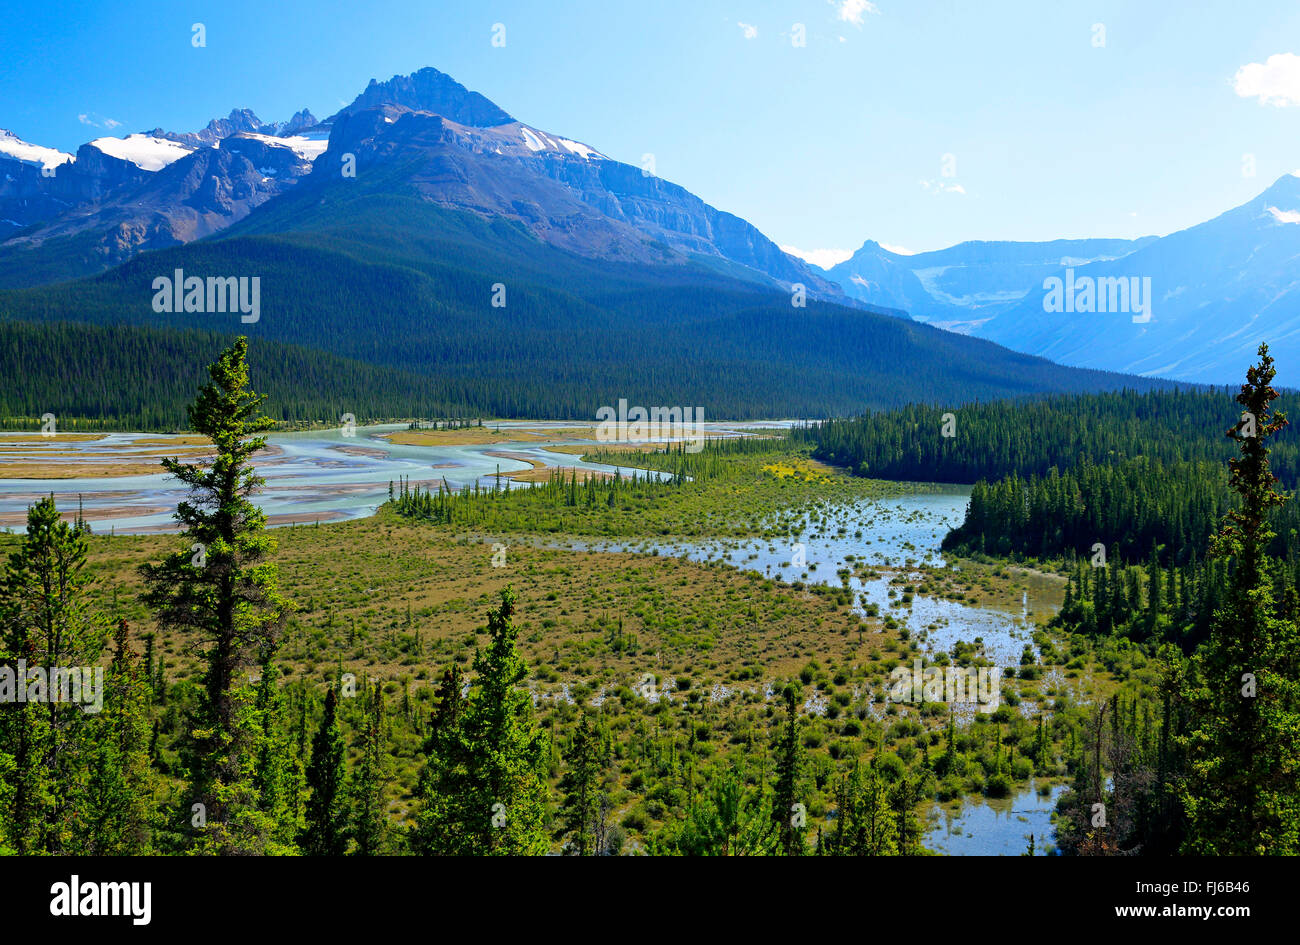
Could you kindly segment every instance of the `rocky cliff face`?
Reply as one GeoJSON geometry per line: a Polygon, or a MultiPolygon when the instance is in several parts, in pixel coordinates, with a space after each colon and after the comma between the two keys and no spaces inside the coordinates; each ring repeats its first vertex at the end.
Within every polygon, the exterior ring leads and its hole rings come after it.
{"type": "Polygon", "coordinates": [[[80,146],[74,160],[42,169],[41,163],[22,159],[20,149],[0,154],[0,255],[24,254],[46,243],[80,235],[79,261],[67,276],[82,275],[116,263],[140,251],[174,245],[214,233],[288,187],[310,170],[310,162],[287,142],[281,147],[269,138],[300,133],[318,124],[306,108],[286,122],[264,123],[251,110],[241,109],[212,121],[200,132],[174,133],[158,129],[124,139],[104,139],[80,146]],[[176,143],[157,162],[158,143],[176,143]],[[121,142],[120,154],[105,152],[121,142]]]}
{"type": "Polygon", "coordinates": [[[474,127],[491,127],[512,122],[512,117],[481,94],[470,91],[449,76],[433,68],[427,67],[407,76],[395,76],[384,83],[372,79],[366,89],[350,104],[329,120],[334,122],[341,116],[377,106],[393,105],[416,111],[425,111],[445,117],[459,124],[474,127]]]}
{"type": "Polygon", "coordinates": [[[585,256],[644,262],[666,262],[663,250],[653,247],[650,239],[635,228],[606,216],[583,201],[571,188],[548,176],[539,174],[537,165],[506,131],[477,129],[425,111],[411,111],[402,106],[381,105],[337,116],[326,154],[318,161],[313,176],[319,179],[338,177],[345,154],[354,157],[358,177],[386,169],[399,169],[398,180],[438,205],[516,221],[542,240],[585,256]]]}
{"type": "Polygon", "coordinates": [[[102,198],[107,194],[125,190],[143,183],[149,174],[129,162],[112,157],[89,145],[83,145],[78,152],[75,161],[61,164],[44,174],[41,166],[0,157],[0,217],[25,227],[41,223],[102,198]]]}
{"type": "Polygon", "coordinates": [[[549,156],[533,158],[539,171],[561,182],[574,191],[580,199],[609,217],[627,224],[682,253],[718,256],[752,269],[782,283],[802,282],[821,295],[840,296],[839,290],[800,260],[788,255],[747,221],[712,207],[682,187],[645,172],[640,168],[612,160],[580,160],[573,156],[549,156]]]}
{"type": "MultiPolygon", "coordinates": [[[[52,177],[43,177],[37,168],[25,167],[0,178],[0,216],[23,223],[0,246],[0,262],[14,263],[41,253],[56,255],[75,248],[58,274],[66,278],[94,273],[127,260],[139,252],[181,244],[216,233],[291,186],[310,171],[311,162],[290,147],[237,134],[223,140],[221,148],[201,148],[159,170],[151,172],[85,144],[79,151],[76,161],[59,166],[52,177]]],[[[20,280],[10,285],[32,283],[20,280]]]]}
{"type": "Polygon", "coordinates": [[[260,120],[256,114],[249,109],[235,109],[225,118],[212,119],[205,128],[197,132],[180,133],[157,129],[147,132],[148,135],[178,142],[192,148],[210,147],[235,134],[250,133],[274,136],[292,136],[319,124],[308,109],[304,108],[287,121],[267,123],[260,120]]]}

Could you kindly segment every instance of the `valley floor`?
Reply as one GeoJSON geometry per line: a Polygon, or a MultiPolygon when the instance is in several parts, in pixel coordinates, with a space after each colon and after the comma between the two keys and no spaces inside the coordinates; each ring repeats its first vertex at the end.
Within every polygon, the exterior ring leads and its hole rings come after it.
{"type": "MultiPolygon", "coordinates": [[[[1017,792],[1052,793],[1065,779],[1069,725],[1055,723],[1109,692],[1113,680],[1085,644],[1048,635],[1040,625],[1059,605],[1062,582],[1053,575],[973,561],[940,561],[937,541],[965,504],[962,489],[859,480],[794,453],[725,457],[726,473],[675,489],[650,490],[617,506],[547,505],[538,489],[462,506],[466,520],[439,524],[403,515],[390,503],[369,519],[276,529],[282,590],[296,605],[279,656],[287,682],[323,690],[345,673],[381,684],[393,709],[390,813],[399,824],[411,818],[425,727],[436,682],[447,665],[468,665],[486,641],[484,616],[503,587],[518,594],[516,624],[539,722],[552,739],[551,787],[558,785],[566,735],[583,706],[598,710],[612,740],[613,760],[607,794],[622,850],[649,849],[724,772],[740,772],[752,790],[763,792],[772,779],[771,740],[777,721],[777,689],[788,680],[800,685],[809,821],[831,830],[841,778],[858,760],[874,759],[888,777],[915,777],[926,786],[915,799],[918,816],[937,816],[933,798],[946,805],[942,823],[925,829],[939,848],[961,851],[949,822],[970,798],[995,806],[1017,792]],[[917,659],[933,664],[991,665],[1002,679],[1000,708],[891,702],[889,670],[917,659]]],[[[135,568],[176,548],[176,535],[95,535],[91,540],[94,606],[130,621],[139,642],[152,628],[135,568]]],[[[171,686],[195,678],[200,668],[192,640],[166,635],[154,644],[171,686]]],[[[1022,821],[977,815],[988,850],[1024,849],[1022,821]]],[[[165,771],[178,720],[165,710],[157,752],[165,771]]],[[[1039,853],[1049,847],[1045,816],[1034,819],[1039,853]]],[[[344,730],[354,732],[361,719],[344,709],[344,730]]],[[[17,544],[17,536],[2,536],[0,554],[17,544]]]]}

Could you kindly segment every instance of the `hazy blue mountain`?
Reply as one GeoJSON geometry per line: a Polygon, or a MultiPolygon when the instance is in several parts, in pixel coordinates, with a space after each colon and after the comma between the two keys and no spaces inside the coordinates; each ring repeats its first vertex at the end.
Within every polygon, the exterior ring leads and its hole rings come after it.
{"type": "Polygon", "coordinates": [[[1043,305],[1048,292],[1041,281],[1027,297],[980,326],[975,333],[1006,345],[1068,364],[1210,383],[1239,382],[1261,341],[1268,341],[1278,362],[1280,384],[1300,384],[1300,252],[1300,176],[1285,175],[1255,199],[1202,224],[1150,241],[1122,259],[1072,266],[1077,292],[1101,279],[1150,280],[1151,302],[1148,321],[1135,323],[1129,312],[1046,312],[1043,305]]]}
{"type": "Polygon", "coordinates": [[[1300,293],[1300,176],[1285,175],[1255,199],[1202,224],[1165,236],[1132,240],[1064,240],[1038,243],[967,242],[939,251],[908,256],[891,252],[872,241],[827,273],[858,301],[903,310],[916,320],[994,341],[1010,348],[1071,365],[1205,383],[1230,383],[1240,378],[1261,341],[1269,341],[1282,367],[1281,383],[1300,384],[1300,373],[1285,368],[1300,361],[1300,293]],[[1050,293],[1059,279],[1062,305],[1055,304],[1050,293]],[[1064,302],[1065,294],[1079,298],[1080,306],[1064,302]],[[1149,283],[1151,298],[1141,295],[1149,283]]]}
{"type": "Polygon", "coordinates": [[[868,241],[848,260],[827,272],[850,296],[873,305],[902,310],[916,320],[967,333],[979,333],[979,325],[998,314],[1013,308],[1029,293],[1041,285],[1043,278],[1065,266],[1125,256],[1150,241],[1150,237],[1140,240],[1087,239],[1040,242],[969,241],[941,250],[905,256],[885,249],[874,241],[868,241]]]}

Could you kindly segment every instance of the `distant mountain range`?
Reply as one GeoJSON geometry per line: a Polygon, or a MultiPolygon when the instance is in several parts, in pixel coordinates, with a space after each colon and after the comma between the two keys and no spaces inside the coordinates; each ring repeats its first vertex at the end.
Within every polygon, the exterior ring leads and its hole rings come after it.
{"type": "MultiPolygon", "coordinates": [[[[415,182],[424,197],[441,205],[516,220],[545,242],[594,258],[664,262],[696,261],[739,278],[783,288],[803,283],[812,297],[851,303],[836,284],[774,244],[745,220],[711,207],[689,192],[642,169],[614,161],[587,145],[518,122],[498,106],[433,68],[371,84],[349,105],[320,123],[305,109],[286,122],[266,124],[245,108],[190,134],[157,129],[120,138],[104,137],[83,145],[75,156],[29,144],[8,131],[0,133],[0,288],[36,285],[101,272],[141,251],[188,243],[226,228],[275,195],[285,192],[307,174],[337,129],[334,155],[354,154],[361,168],[419,147],[432,157],[415,182]]],[[[336,162],[324,173],[338,175],[342,167],[336,162]]]]}
{"type": "Polygon", "coordinates": [[[981,324],[1021,303],[1029,290],[1063,267],[1126,256],[1154,237],[1141,240],[1088,239],[1041,242],[966,242],[941,250],[911,255],[897,254],[869,240],[848,260],[831,268],[827,274],[854,298],[873,305],[905,311],[913,319],[957,331],[977,334],[981,324]]]}
{"type": "MultiPolygon", "coordinates": [[[[904,318],[903,313],[853,294],[778,247],[753,226],[641,168],[612,160],[590,145],[525,124],[435,69],[370,84],[351,104],[321,122],[304,110],[285,123],[267,123],[240,109],[194,133],[150,132],[89,142],[74,156],[32,145],[11,134],[0,137],[0,215],[10,227],[0,246],[0,317],[47,326],[53,334],[39,346],[86,350],[102,337],[76,325],[113,326],[121,332],[240,332],[293,350],[300,363],[311,352],[437,380],[423,399],[499,415],[587,416],[622,397],[644,404],[697,404],[715,418],[841,414],[917,401],[951,403],[1048,392],[1167,386],[1163,382],[1067,368],[904,318]],[[257,280],[261,308],[252,320],[229,311],[159,311],[155,283],[176,278],[257,280]]],[[[114,371],[115,383],[141,382],[172,391],[187,372],[155,363],[114,371]]],[[[69,403],[109,402],[113,394],[90,379],[72,391],[66,364],[38,389],[68,392],[69,403]]],[[[158,358],[178,358],[211,342],[164,344],[158,358]]],[[[387,373],[385,391],[400,382],[387,373]]]]}
{"type": "Polygon", "coordinates": [[[890,252],[871,241],[827,274],[858,301],[907,311],[912,318],[1071,365],[1213,384],[1240,383],[1261,341],[1268,341],[1279,366],[1279,384],[1300,385],[1300,176],[1285,175],[1255,199],[1202,224],[1160,238],[1064,240],[1048,242],[966,242],[944,250],[907,256],[890,252]],[[1132,293],[1149,285],[1150,298],[1132,293]],[[1059,280],[1062,299],[1052,296],[1059,280]],[[1146,310],[1134,311],[1136,298],[1146,310]]]}
{"type": "Polygon", "coordinates": [[[298,134],[319,126],[305,110],[285,125],[264,125],[247,109],[211,122],[201,132],[180,134],[156,130],[122,137],[104,137],[82,145],[75,156],[29,144],[8,131],[0,131],[0,287],[40,285],[102,271],[142,251],[178,245],[219,232],[306,175],[327,143],[322,137],[298,134]]]}

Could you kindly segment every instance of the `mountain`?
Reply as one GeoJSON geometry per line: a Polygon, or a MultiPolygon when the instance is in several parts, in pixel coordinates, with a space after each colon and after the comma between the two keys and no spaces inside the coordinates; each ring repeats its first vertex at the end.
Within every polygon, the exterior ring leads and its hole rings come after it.
{"type": "Polygon", "coordinates": [[[396,76],[382,83],[372,78],[366,89],[351,103],[330,119],[332,123],[343,115],[378,106],[390,105],[437,114],[459,124],[474,127],[487,128],[514,123],[514,118],[479,93],[470,91],[449,76],[431,67],[426,67],[408,76],[396,76]]]}
{"type": "Polygon", "coordinates": [[[1077,311],[1088,305],[1072,305],[1073,312],[1046,312],[1044,306],[1054,307],[1042,282],[1017,305],[999,313],[976,330],[983,337],[1068,364],[1208,383],[1233,383],[1243,375],[1261,341],[1267,341],[1279,366],[1278,383],[1300,386],[1300,262],[1300,177],[1289,173],[1253,200],[1202,224],[1150,241],[1121,259],[1072,266],[1072,272],[1054,273],[1079,299],[1102,280],[1124,279],[1140,292],[1149,284],[1149,321],[1134,321],[1131,313],[1114,311],[1107,298],[1108,311],[1077,311]]]}
{"type": "Polygon", "coordinates": [[[1253,362],[1260,341],[1267,341],[1279,363],[1279,383],[1300,386],[1300,323],[1300,176],[1288,173],[1253,200],[1194,227],[1165,236],[1128,240],[1087,239],[1044,242],[965,242],[943,250],[907,256],[891,252],[872,241],[827,273],[854,298],[869,304],[900,309],[916,320],[994,341],[1010,348],[1070,365],[1206,384],[1233,384],[1253,362]]]}
{"type": "Polygon", "coordinates": [[[5,229],[0,231],[0,237],[7,238],[28,228],[92,202],[107,192],[124,189],[142,182],[146,175],[140,167],[110,155],[91,145],[83,145],[76,156],[26,142],[7,129],[0,132],[0,218],[5,229]]]}
{"type": "MultiPolygon", "coordinates": [[[[519,220],[438,205],[422,192],[429,163],[419,150],[359,152],[355,179],[324,172],[332,152],[324,153],[309,176],[215,237],[139,255],[90,279],[0,293],[0,317],[48,326],[76,322],[133,331],[151,329],[249,334],[255,346],[267,342],[317,350],[332,356],[438,379],[440,402],[467,404],[485,415],[589,418],[608,404],[695,405],[717,418],[843,414],[919,401],[950,404],[1046,392],[1165,387],[1166,383],[1072,369],[887,314],[814,300],[798,309],[781,290],[728,276],[687,259],[668,263],[596,258],[543,241],[519,220]],[[245,324],[237,312],[156,311],[159,279],[182,278],[258,278],[257,319],[245,324]]],[[[363,142],[360,112],[336,127],[331,145],[363,142]]],[[[423,117],[402,132],[434,132],[434,124],[423,117]]]]}
{"type": "Polygon", "coordinates": [[[79,147],[76,157],[26,143],[8,131],[0,136],[0,286],[16,287],[42,284],[105,270],[141,251],[186,243],[217,232],[293,184],[310,170],[311,163],[324,149],[327,143],[310,135],[317,122],[305,109],[288,122],[267,125],[250,111],[241,109],[195,133],[150,132],[100,138],[79,147]]]}
{"type": "MultiPolygon", "coordinates": [[[[244,334],[276,350],[305,351],[423,379],[412,387],[412,413],[431,401],[489,415],[592,418],[599,407],[619,403],[700,406],[713,417],[824,416],[919,402],[957,404],[1009,396],[1169,386],[1164,382],[1066,368],[854,302],[739,218],[718,211],[681,188],[614,160],[587,144],[526,125],[434,69],[368,86],[353,104],[295,136],[233,129],[212,148],[160,133],[85,145],[53,177],[60,188],[97,180],[90,167],[123,176],[75,214],[61,214],[23,229],[0,246],[0,282],[25,287],[0,292],[0,320],[31,323],[42,348],[95,348],[94,331],[171,332],[184,340],[161,347],[157,362],[109,375],[150,391],[187,375],[181,360],[201,347],[191,333],[244,334]],[[807,306],[794,305],[793,282],[808,286],[807,306]],[[95,273],[69,282],[67,272],[95,273]]],[[[67,367],[25,366],[56,401],[47,410],[111,409],[115,392],[89,378],[70,385],[67,367]]],[[[318,394],[289,389],[299,405],[321,402],[318,394]]],[[[167,403],[149,415],[176,415],[177,405],[167,403]]]]}
{"type": "Polygon", "coordinates": [[[827,274],[852,297],[870,304],[903,310],[914,319],[961,332],[980,334],[979,326],[1000,313],[1015,307],[1026,295],[1041,285],[1044,278],[1064,267],[1127,256],[1155,238],[1149,237],[1138,240],[1092,239],[1039,242],[971,241],[933,252],[905,255],[888,251],[874,241],[867,241],[850,259],[831,268],[827,274]]]}
{"type": "Polygon", "coordinates": [[[502,216],[518,221],[544,241],[595,258],[668,262],[693,260],[739,278],[787,288],[796,283],[804,284],[812,297],[846,301],[843,291],[801,260],[788,255],[745,220],[708,205],[689,191],[642,169],[611,159],[590,145],[521,123],[489,100],[431,67],[370,85],[353,102],[322,124],[331,127],[331,152],[340,156],[356,145],[369,154],[408,150],[418,141],[429,160],[419,188],[427,198],[443,206],[502,216]]]}
{"type": "Polygon", "coordinates": [[[73,156],[55,149],[34,145],[24,141],[7,129],[0,129],[0,159],[21,166],[27,166],[39,169],[51,169],[73,160],[73,156]]]}
{"type": "Polygon", "coordinates": [[[241,132],[267,136],[284,137],[295,136],[318,125],[317,120],[306,107],[294,115],[288,121],[264,123],[249,109],[233,109],[226,119],[212,119],[205,128],[197,132],[176,133],[157,128],[144,134],[181,143],[191,149],[214,146],[224,139],[241,132]]]}
{"type": "Polygon", "coordinates": [[[318,157],[330,139],[332,155],[324,174],[341,174],[344,155],[354,155],[363,165],[395,155],[420,153],[425,160],[419,192],[438,205],[517,220],[544,241],[595,258],[681,263],[691,259],[728,274],[786,290],[801,283],[811,297],[848,301],[840,287],[782,250],[746,221],[712,207],[685,189],[635,167],[612,160],[589,145],[521,123],[491,101],[435,69],[370,84],[350,105],[319,124],[305,109],[287,123],[266,125],[249,110],[236,110],[195,133],[172,133],[159,129],[122,138],[101,138],[81,148],[76,160],[48,178],[29,165],[20,188],[0,188],[0,218],[13,221],[0,244],[0,288],[29,286],[96,273],[139,251],[187,242],[217,232],[301,179],[307,168],[253,163],[253,169],[270,168],[260,181],[244,162],[216,162],[205,151],[227,149],[233,141],[252,138],[270,146],[288,141],[308,163],[318,157]],[[154,175],[176,167],[196,188],[225,196],[221,212],[192,213],[185,206],[194,194],[154,175]]]}

